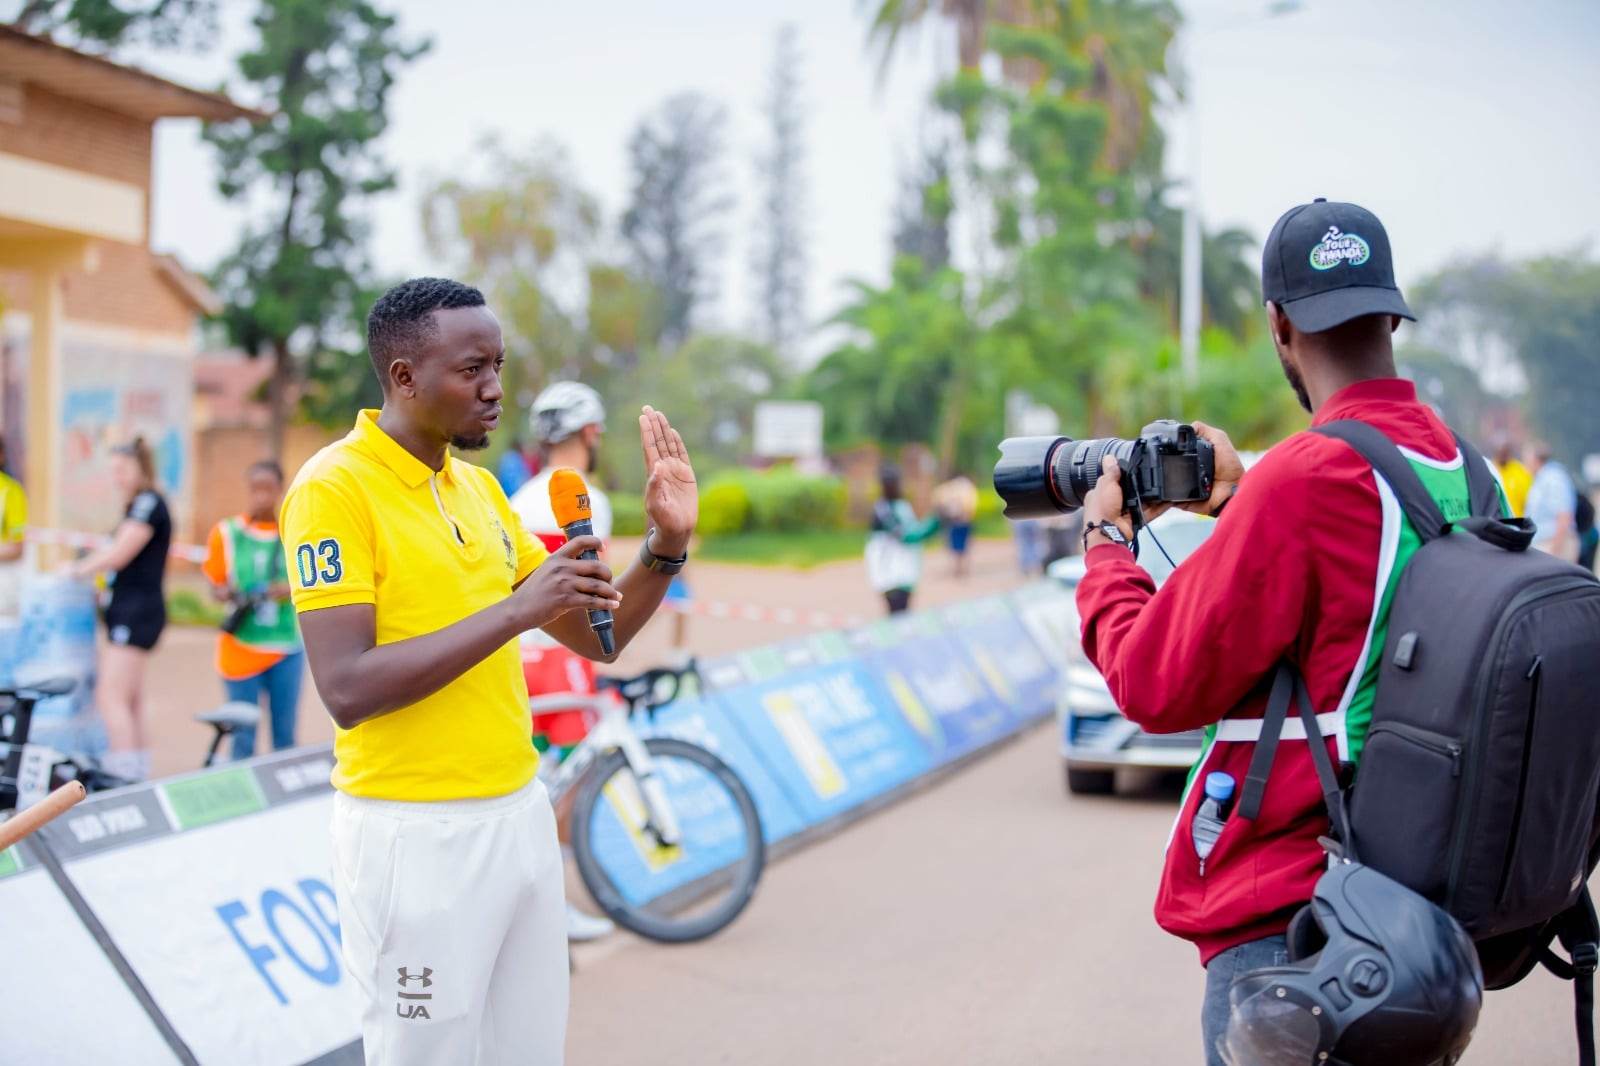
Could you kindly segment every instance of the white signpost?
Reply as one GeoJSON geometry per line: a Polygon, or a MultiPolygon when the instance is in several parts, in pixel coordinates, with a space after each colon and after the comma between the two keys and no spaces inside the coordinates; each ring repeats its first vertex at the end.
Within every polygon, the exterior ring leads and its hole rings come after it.
{"type": "Polygon", "coordinates": [[[802,401],[768,401],[757,404],[754,414],[754,452],[761,458],[784,459],[816,459],[823,455],[823,409],[820,403],[802,401]]]}

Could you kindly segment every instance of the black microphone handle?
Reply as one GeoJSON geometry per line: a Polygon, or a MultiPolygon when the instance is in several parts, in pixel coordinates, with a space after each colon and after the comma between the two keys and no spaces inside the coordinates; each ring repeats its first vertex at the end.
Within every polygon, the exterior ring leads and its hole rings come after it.
{"type": "MultiPolygon", "coordinates": [[[[611,610],[587,610],[588,621],[600,644],[603,654],[609,656],[615,654],[614,629],[614,620],[611,610]]],[[[593,535],[592,522],[588,519],[581,519],[564,526],[564,533],[569,541],[581,537],[593,535]]],[[[587,560],[598,560],[598,553],[591,549],[580,554],[579,558],[587,560]]]]}

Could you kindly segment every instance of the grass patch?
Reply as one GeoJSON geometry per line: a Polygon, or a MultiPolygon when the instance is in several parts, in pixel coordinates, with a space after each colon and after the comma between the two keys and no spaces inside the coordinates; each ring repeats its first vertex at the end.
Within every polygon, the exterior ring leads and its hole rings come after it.
{"type": "Polygon", "coordinates": [[[860,530],[801,532],[753,532],[704,538],[695,554],[698,558],[714,562],[745,565],[777,566],[804,569],[831,562],[862,558],[867,535],[860,530]]]}
{"type": "Polygon", "coordinates": [[[224,619],[225,606],[192,588],[178,588],[170,591],[167,600],[168,621],[172,624],[198,626],[216,628],[224,619]]]}

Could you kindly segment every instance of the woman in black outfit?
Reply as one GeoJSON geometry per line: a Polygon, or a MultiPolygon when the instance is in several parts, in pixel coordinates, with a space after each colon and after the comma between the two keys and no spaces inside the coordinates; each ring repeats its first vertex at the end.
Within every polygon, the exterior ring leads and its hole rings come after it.
{"type": "Polygon", "coordinates": [[[102,651],[97,684],[97,704],[106,728],[110,750],[103,761],[108,772],[132,779],[144,779],[149,773],[149,755],[143,727],[143,682],[147,659],[166,622],[163,583],[172,530],[168,505],[155,488],[153,455],[144,440],[136,437],[131,443],[113,448],[112,481],[126,502],[125,515],[108,542],[75,564],[72,572],[82,579],[107,570],[110,596],[104,616],[109,644],[102,651]]]}

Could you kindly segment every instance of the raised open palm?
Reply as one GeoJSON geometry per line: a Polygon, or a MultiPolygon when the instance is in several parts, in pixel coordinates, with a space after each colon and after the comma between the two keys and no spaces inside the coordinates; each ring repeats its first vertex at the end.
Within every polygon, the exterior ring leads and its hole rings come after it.
{"type": "Polygon", "coordinates": [[[644,499],[645,510],[651,526],[670,542],[683,544],[694,530],[698,516],[698,485],[686,448],[680,434],[672,428],[665,415],[646,405],[639,418],[642,446],[648,479],[644,499]]]}

